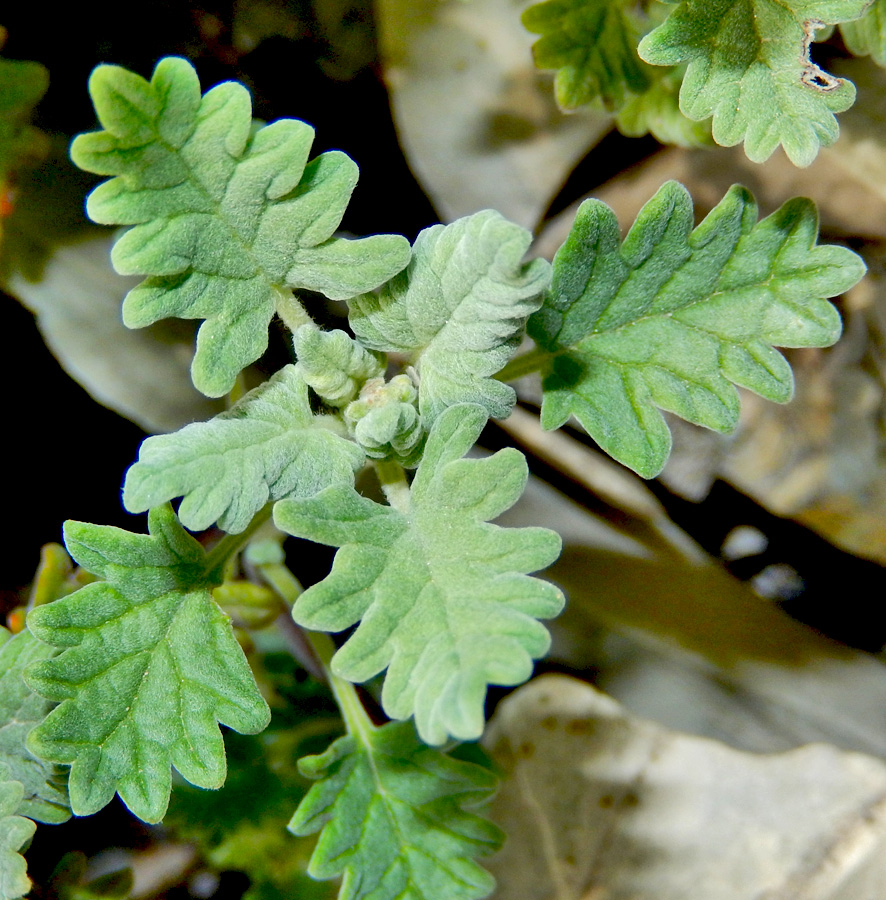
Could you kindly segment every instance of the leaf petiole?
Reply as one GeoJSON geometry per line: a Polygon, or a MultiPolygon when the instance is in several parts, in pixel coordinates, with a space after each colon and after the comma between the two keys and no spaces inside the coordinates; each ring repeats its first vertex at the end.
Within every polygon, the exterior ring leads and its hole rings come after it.
{"type": "Polygon", "coordinates": [[[556,354],[550,352],[539,347],[535,347],[531,350],[512,359],[494,376],[496,380],[507,383],[533,373],[545,371],[556,354]]]}

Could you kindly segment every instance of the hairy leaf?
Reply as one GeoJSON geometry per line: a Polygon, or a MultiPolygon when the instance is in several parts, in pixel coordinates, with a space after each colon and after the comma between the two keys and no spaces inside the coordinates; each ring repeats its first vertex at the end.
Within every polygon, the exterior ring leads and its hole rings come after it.
{"type": "Polygon", "coordinates": [[[880,66],[886,66],[886,0],[875,0],[862,17],[853,21],[843,22],[840,27],[843,38],[850,51],[857,56],[870,55],[880,66]]]}
{"type": "Polygon", "coordinates": [[[167,317],[206,319],[199,331],[192,373],[195,385],[211,397],[229,392],[239,371],[259,357],[267,345],[267,326],[281,295],[294,304],[288,289],[307,288],[340,300],[378,286],[407,265],[409,244],[400,236],[377,236],[360,240],[333,238],[357,179],[356,163],[339,151],[328,152],[307,163],[314,129],[298,120],[281,120],[259,129],[253,128],[249,95],[244,86],[228,81],[201,95],[196,73],[187,61],[168,57],[158,64],[150,82],[118,66],[99,66],[90,78],[90,90],[103,131],[79,136],[72,146],[72,158],[84,170],[116,177],[100,186],[88,197],[87,212],[97,223],[135,225],[117,242],[111,258],[121,274],[149,275],[124,301],[124,321],[131,327],[141,327],[167,317]]]}
{"type": "Polygon", "coordinates": [[[350,323],[359,340],[371,349],[411,354],[420,377],[419,398],[421,414],[429,425],[446,407],[465,402],[482,404],[490,416],[507,417],[516,400],[513,389],[491,378],[507,362],[521,339],[528,316],[540,307],[551,273],[547,262],[539,259],[525,265],[521,262],[532,240],[529,232],[488,209],[445,226],[437,225],[422,231],[416,240],[411,265],[376,294],[365,294],[350,301],[350,323]]]}
{"type": "Polygon", "coordinates": [[[333,420],[311,414],[307,386],[292,364],[281,370],[269,381],[245,395],[230,411],[224,412],[208,422],[192,424],[173,434],[149,437],[142,444],[138,462],[129,469],[124,486],[123,503],[130,512],[142,512],[177,497],[184,497],[178,511],[181,522],[194,531],[204,530],[215,522],[228,533],[239,533],[247,527],[256,513],[268,502],[291,496],[307,497],[337,483],[353,484],[354,474],[364,463],[364,454],[358,446],[324,425],[333,420]]]}
{"type": "Polygon", "coordinates": [[[336,895],[332,885],[319,883],[308,876],[307,869],[314,842],[296,838],[286,830],[294,805],[304,797],[309,787],[293,762],[302,755],[322,752],[342,731],[340,714],[327,686],[299,671],[279,632],[274,629],[253,634],[257,642],[274,647],[252,656],[259,680],[273,710],[271,725],[260,735],[225,735],[228,775],[221,791],[206,791],[184,784],[175,784],[163,826],[178,840],[198,845],[205,861],[218,871],[244,871],[252,881],[243,900],[328,900],[336,895]]]}
{"type": "Polygon", "coordinates": [[[31,151],[37,132],[27,125],[32,111],[48,88],[48,71],[37,62],[0,59],[0,187],[5,187],[5,183],[11,171],[18,167],[31,151]]]}
{"type": "Polygon", "coordinates": [[[856,283],[864,273],[864,263],[847,248],[816,245],[818,224],[815,208],[809,200],[793,200],[757,224],[757,208],[747,189],[735,186],[693,232],[693,204],[685,188],[671,181],[643,208],[622,246],[614,212],[594,199],[582,204],[569,237],[555,257],[553,286],[546,304],[530,321],[530,333],[552,358],[544,384],[542,423],[547,430],[561,426],[573,414],[605,451],[647,478],[659,473],[670,451],[670,432],[656,406],[718,431],[731,431],[739,415],[739,397],[732,382],[781,403],[789,400],[794,386],[790,366],[774,347],[828,346],[841,333],[838,312],[825,298],[838,295],[856,283]]]}
{"type": "Polygon", "coordinates": [[[35,609],[28,617],[28,626],[39,639],[63,650],[57,657],[35,663],[24,676],[33,689],[60,704],[29,736],[28,749],[45,759],[71,764],[69,787],[72,810],[78,815],[91,815],[109,802],[116,791],[135,814],[149,823],[161,820],[167,806],[171,782],[170,763],[191,783],[207,788],[219,788],[225,777],[224,747],[217,722],[249,734],[265,728],[270,716],[227,618],[212,600],[210,588],[219,581],[199,543],[184,531],[167,505],[149,513],[149,535],[138,535],[110,527],[68,521],[64,527],[67,550],[79,564],[102,579],[58,601],[35,609]]]}
{"type": "Polygon", "coordinates": [[[311,388],[330,406],[343,407],[353,400],[363,384],[369,379],[384,375],[385,361],[382,355],[368,351],[342,330],[322,331],[311,324],[298,328],[293,335],[293,344],[298,359],[297,368],[300,375],[311,388]]]}
{"type": "Polygon", "coordinates": [[[679,108],[679,93],[683,77],[681,66],[674,68],[653,70],[649,86],[642,94],[631,95],[620,109],[616,118],[616,124],[620,132],[630,137],[640,137],[648,133],[663,143],[684,147],[711,146],[713,142],[709,121],[699,122],[691,121],[679,108]]]}
{"type": "Polygon", "coordinates": [[[473,900],[487,896],[495,886],[491,876],[472,860],[496,851],[504,838],[498,828],[469,809],[490,798],[497,781],[491,772],[474,764],[455,760],[440,751],[426,747],[417,739],[412,723],[392,723],[370,732],[339,738],[324,754],[302,759],[299,765],[304,775],[321,780],[312,787],[291,820],[290,829],[300,836],[322,831],[308,871],[319,880],[344,875],[339,900],[473,900]]]}
{"type": "Polygon", "coordinates": [[[690,118],[699,121],[713,116],[713,138],[720,145],[731,146],[744,141],[747,157],[758,163],[768,158],[780,144],[794,164],[804,167],[812,162],[821,146],[828,146],[838,138],[839,130],[834,113],[843,111],[853,104],[856,90],[850,82],[830,76],[810,60],[809,49],[817,27],[853,19],[862,13],[870,0],[682,0],[665,22],[644,37],[639,46],[640,57],[656,66],[689,62],[680,93],[681,110],[690,118]]]}
{"type": "Polygon", "coordinates": [[[53,648],[36,640],[26,629],[0,646],[0,767],[5,765],[9,776],[23,786],[23,797],[19,809],[21,814],[41,822],[58,823],[66,821],[70,816],[64,775],[58,767],[37,758],[26,749],[25,742],[30,730],[44,720],[53,707],[51,703],[32,691],[24,681],[22,675],[26,666],[33,662],[51,657],[56,652],[53,648]]]}
{"type": "Polygon", "coordinates": [[[16,900],[29,892],[31,883],[27,875],[26,862],[19,852],[30,839],[36,829],[35,823],[17,814],[24,795],[24,789],[20,782],[8,778],[8,773],[4,765],[0,762],[0,900],[16,900]]]}
{"type": "Polygon", "coordinates": [[[428,441],[411,490],[409,510],[403,511],[372,502],[346,487],[332,487],[311,500],[283,500],[275,507],[275,520],[282,531],[339,548],[330,576],[301,594],[292,613],[299,624],[313,630],[341,631],[360,621],[359,627],[333,657],[332,668],[337,675],[359,683],[388,668],[382,695],[383,706],[390,717],[402,720],[414,714],[419,733],[427,743],[440,744],[450,735],[463,740],[479,737],[484,725],[484,701],[488,684],[513,685],[529,678],[533,660],[547,651],[549,634],[537,619],[557,615],[564,597],[553,585],[525,574],[548,566],[559,554],[560,540],[554,532],[540,528],[507,529],[485,523],[517,502],[528,476],[524,457],[511,447],[482,460],[460,458],[472,447],[487,420],[483,408],[468,404],[451,407],[439,417],[428,441]]]}
{"type": "Polygon", "coordinates": [[[536,65],[542,69],[556,69],[555,94],[561,108],[570,110],[599,99],[606,110],[618,110],[629,93],[641,93],[649,87],[647,68],[637,54],[637,47],[642,31],[632,0],[548,0],[525,9],[521,21],[529,31],[543,36],[532,46],[536,65]]]}

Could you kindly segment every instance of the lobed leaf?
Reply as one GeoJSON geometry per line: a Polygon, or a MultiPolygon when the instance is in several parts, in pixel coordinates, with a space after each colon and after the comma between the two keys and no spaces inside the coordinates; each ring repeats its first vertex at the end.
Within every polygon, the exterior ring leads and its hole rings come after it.
{"type": "Polygon", "coordinates": [[[485,522],[514,505],[524,489],[528,471],[523,456],[511,447],[482,460],[460,458],[473,446],[487,419],[482,407],[467,404],[451,407],[439,417],[429,437],[412,486],[410,506],[406,512],[376,503],[343,486],[329,488],[311,500],[282,500],[275,508],[275,522],[284,532],[339,548],[330,575],[300,595],[292,614],[303,628],[337,632],[361,623],[332,659],[332,672],[351,681],[362,682],[388,668],[381,699],[387,715],[400,720],[414,714],[419,734],[428,744],[441,744],[450,736],[470,740],[482,734],[487,684],[514,685],[530,677],[533,659],[547,652],[549,634],[537,619],[557,615],[564,601],[557,587],[526,574],[548,566],[559,555],[560,537],[544,528],[505,529],[485,522]]]}
{"type": "Polygon", "coordinates": [[[637,47],[642,31],[636,12],[636,4],[630,0],[547,0],[529,7],[522,13],[522,22],[529,31],[542,36],[533,44],[533,55],[538,69],[556,69],[555,93],[558,104],[563,110],[571,110],[599,99],[605,109],[612,111],[619,109],[631,93],[640,94],[650,86],[647,68],[637,54],[637,47]]]}
{"type": "Polygon", "coordinates": [[[289,290],[302,287],[341,300],[376,287],[401,270],[409,260],[409,244],[400,236],[378,236],[352,241],[334,237],[357,179],[357,166],[347,155],[334,150],[307,162],[314,130],[299,120],[282,120],[254,129],[249,94],[242,85],[227,82],[201,96],[197,74],[184,59],[168,58],[159,62],[150,81],[116,66],[100,65],[91,76],[90,89],[103,131],[78,136],[70,151],[76,164],[87,171],[115,177],[92,192],[86,205],[90,217],[98,223],[135,226],[118,241],[111,257],[119,273],[150,276],[127,295],[122,312],[127,326],[141,327],[167,317],[203,319],[191,372],[195,385],[211,397],[229,392],[239,371],[258,358],[267,346],[267,327],[281,295],[293,303],[289,290]]]}
{"type": "Polygon", "coordinates": [[[541,306],[543,292],[549,283],[550,266],[540,258],[524,265],[522,261],[532,239],[529,232],[488,209],[446,225],[431,226],[418,235],[409,267],[375,294],[364,294],[349,301],[351,325],[358,339],[370,349],[410,354],[420,378],[419,397],[420,411],[428,426],[450,405],[477,402],[492,416],[507,417],[516,400],[513,389],[491,377],[502,368],[519,344],[529,315],[541,306]]]}
{"type": "Polygon", "coordinates": [[[36,827],[34,822],[17,814],[24,795],[24,789],[20,782],[9,779],[5,766],[0,762],[0,900],[16,900],[29,892],[31,887],[31,882],[27,875],[27,865],[20,852],[33,835],[36,827]]]}
{"type": "Polygon", "coordinates": [[[306,835],[322,831],[308,870],[314,878],[327,879],[344,874],[339,900],[430,900],[475,900],[489,895],[495,882],[473,859],[495,852],[504,840],[499,828],[470,810],[490,797],[496,784],[495,775],[480,766],[454,759],[421,743],[410,723],[391,723],[370,733],[346,736],[335,741],[323,755],[303,758],[298,766],[305,775],[318,780],[299,806],[289,826],[295,834],[306,835]]]}
{"type": "Polygon", "coordinates": [[[129,512],[142,512],[179,496],[184,497],[178,511],[181,522],[193,531],[204,530],[215,522],[228,533],[241,533],[266,503],[288,497],[309,497],[336,483],[353,484],[354,475],[364,463],[364,454],[357,445],[326,427],[327,417],[312,415],[307,386],[294,366],[288,365],[267,382],[245,395],[233,408],[204,423],[194,423],[173,434],[149,437],[142,444],[138,460],[127,473],[122,500],[129,512]]]}
{"type": "Polygon", "coordinates": [[[23,679],[23,672],[29,664],[52,657],[56,652],[53,648],[36,640],[27,629],[4,642],[0,648],[0,768],[5,767],[8,778],[22,784],[23,794],[18,810],[23,815],[41,822],[57,824],[68,820],[71,814],[68,802],[65,775],[58,767],[37,758],[26,749],[26,739],[30,731],[45,719],[54,705],[31,690],[23,679]]]}
{"type": "Polygon", "coordinates": [[[68,552],[84,568],[103,579],[30,613],[27,624],[37,638],[62,650],[57,657],[36,662],[26,671],[26,682],[41,695],[60,704],[30,734],[27,747],[41,758],[71,765],[69,784],[71,807],[76,815],[90,815],[108,803],[116,791],[134,814],[151,823],[162,819],[169,799],[172,765],[190,782],[204,788],[219,788],[225,777],[225,754],[218,722],[243,733],[256,733],[266,726],[270,715],[228,620],[213,601],[210,590],[218,581],[216,572],[207,571],[207,558],[201,546],[181,527],[168,505],[151,511],[148,522],[150,535],[137,535],[115,528],[68,521],[64,527],[68,552]]]}
{"type": "Polygon", "coordinates": [[[870,55],[875,62],[882,66],[886,66],[886,0],[874,0],[861,18],[841,23],[840,30],[845,43],[849,50],[856,56],[870,55]]]}
{"type": "Polygon", "coordinates": [[[685,147],[713,146],[709,121],[695,122],[685,116],[679,107],[679,93],[684,73],[680,67],[653,70],[648,88],[642,93],[630,96],[618,112],[615,120],[620,133],[630,137],[641,137],[648,133],[662,143],[685,147]]]}
{"type": "Polygon", "coordinates": [[[541,421],[546,429],[559,428],[573,414],[605,451],[647,478],[659,473],[670,451],[670,433],[656,406],[718,431],[730,431],[737,422],[740,402],[734,383],[781,403],[789,400],[794,386],[790,366],[774,347],[827,346],[835,341],[841,329],[838,311],[826,300],[852,287],[866,271],[858,255],[840,246],[816,246],[818,223],[813,203],[794,199],[758,224],[755,201],[746,189],[735,186],[695,230],[692,202],[685,188],[671,181],[643,208],[622,246],[615,214],[605,204],[590,199],[581,205],[569,237],[555,257],[553,285],[545,305],[530,321],[530,333],[551,358],[545,381],[541,421]]]}
{"type": "Polygon", "coordinates": [[[682,0],[663,23],[646,35],[639,44],[640,58],[657,66],[689,63],[680,92],[680,108],[691,119],[698,121],[713,117],[713,138],[719,145],[730,146],[743,142],[749,159],[762,163],[781,144],[791,161],[798,166],[810,165],[821,146],[829,146],[840,134],[834,113],[845,111],[855,100],[855,88],[850,82],[829,75],[810,60],[809,50],[816,28],[853,19],[862,14],[870,0],[682,0]]]}

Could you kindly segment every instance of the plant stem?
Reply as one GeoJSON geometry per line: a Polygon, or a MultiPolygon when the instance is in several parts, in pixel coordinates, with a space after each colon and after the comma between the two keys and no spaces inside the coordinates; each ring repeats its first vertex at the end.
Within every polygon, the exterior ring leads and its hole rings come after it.
{"type": "Polygon", "coordinates": [[[495,376],[496,380],[507,382],[515,380],[526,375],[546,369],[555,354],[537,347],[527,352],[514,358],[499,372],[495,376]]]}
{"type": "Polygon", "coordinates": [[[389,460],[376,460],[374,464],[383,491],[390,506],[402,513],[406,514],[410,511],[411,505],[410,492],[405,470],[399,463],[389,460]]]}
{"type": "Polygon", "coordinates": [[[302,305],[288,289],[277,288],[276,293],[276,312],[280,318],[292,333],[303,325],[312,323],[313,321],[302,305]]]}
{"type": "Polygon", "coordinates": [[[239,534],[227,534],[213,546],[206,556],[204,566],[205,572],[209,575],[219,570],[252,536],[270,517],[273,505],[269,503],[258,512],[244,531],[239,534]]]}
{"type": "MultiPolygon", "coordinates": [[[[355,734],[365,742],[375,727],[366,712],[353,684],[332,673],[331,662],[336,648],[330,637],[325,633],[308,631],[298,628],[291,618],[291,609],[302,590],[302,585],[284,563],[270,563],[256,566],[262,576],[284,602],[289,611],[278,619],[279,625],[286,629],[288,638],[292,638],[292,632],[298,632],[298,643],[305,639],[319,664],[332,690],[349,734],[355,734]]],[[[302,654],[298,653],[297,658],[304,664],[302,654]]]]}

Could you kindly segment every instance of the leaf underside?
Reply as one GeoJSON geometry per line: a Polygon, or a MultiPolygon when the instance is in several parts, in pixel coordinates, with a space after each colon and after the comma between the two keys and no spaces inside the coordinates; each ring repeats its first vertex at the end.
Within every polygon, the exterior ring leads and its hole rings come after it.
{"type": "Polygon", "coordinates": [[[362,682],[388,668],[381,699],[387,715],[398,720],[414,715],[420,736],[429,744],[441,744],[450,736],[470,740],[482,734],[485,702],[487,684],[518,685],[531,675],[532,661],[547,651],[550,635],[537,619],[555,616],[562,608],[563,596],[553,585],[526,575],[549,565],[559,555],[560,541],[554,532],[541,528],[504,528],[486,523],[516,503],[528,478],[525,459],[510,447],[482,460],[460,458],[473,446],[487,418],[483,408],[468,404],[448,408],[436,421],[412,486],[410,509],[405,513],[362,497],[350,488],[332,487],[311,500],[283,500],[275,507],[275,522],[285,532],[339,548],[330,575],[300,596],[292,615],[305,628],[336,632],[361,623],[332,659],[333,672],[349,681],[362,682]]]}
{"type": "Polygon", "coordinates": [[[64,772],[60,768],[35,757],[26,749],[26,739],[30,730],[44,720],[53,707],[52,703],[32,691],[23,680],[23,672],[29,664],[51,657],[56,651],[38,640],[26,629],[0,646],[0,769],[5,765],[9,777],[23,786],[23,796],[18,812],[22,815],[37,821],[56,824],[66,821],[70,816],[64,772]]]}
{"type": "Polygon", "coordinates": [[[680,93],[680,108],[689,118],[698,121],[713,117],[713,140],[727,147],[744,141],[746,153],[753,162],[764,162],[780,144],[794,164],[805,167],[813,161],[820,147],[832,144],[840,133],[834,114],[850,108],[856,96],[852,83],[828,75],[810,60],[809,47],[817,27],[854,19],[862,13],[870,0],[682,0],[665,21],[640,41],[639,55],[656,66],[689,63],[680,93]]]}
{"type": "Polygon", "coordinates": [[[874,0],[866,13],[859,19],[842,23],[840,28],[844,41],[851,52],[857,56],[870,55],[875,62],[882,66],[886,66],[886,0],[874,0]]]}
{"type": "Polygon", "coordinates": [[[585,0],[549,0],[526,8],[522,16],[522,23],[530,32],[541,35],[532,47],[537,68],[557,70],[555,81],[555,96],[560,107],[568,111],[598,100],[606,110],[614,111],[621,107],[629,94],[640,94],[649,87],[649,79],[644,62],[637,57],[637,46],[641,33],[640,25],[631,8],[637,6],[629,0],[608,0],[590,3],[585,0]]]}
{"type": "Polygon", "coordinates": [[[134,226],[116,244],[111,258],[119,273],[149,276],[125,298],[123,313],[127,326],[141,327],[167,317],[203,319],[191,372],[195,385],[211,397],[229,392],[238,373],[261,355],[267,345],[267,327],[281,293],[292,303],[290,289],[305,288],[339,300],[376,287],[407,265],[410,250],[404,237],[383,235],[353,241],[334,237],[357,179],[357,166],[347,155],[334,150],[307,162],[314,130],[298,120],[282,120],[254,129],[249,94],[243,86],[229,81],[201,95],[196,72],[186,60],[168,57],[158,64],[150,82],[118,66],[98,66],[90,80],[90,90],[103,131],[78,136],[70,152],[80,169],[115,177],[99,186],[88,198],[87,212],[98,223],[134,226]]]}
{"type": "Polygon", "coordinates": [[[69,787],[72,810],[78,815],[90,815],[105,806],[117,791],[132,812],[147,822],[158,822],[166,811],[171,783],[170,764],[197,787],[218,788],[225,779],[225,755],[218,722],[245,734],[264,729],[270,716],[228,619],[211,598],[216,573],[207,573],[203,548],[179,524],[168,505],[150,511],[148,535],[137,535],[115,528],[68,521],[64,533],[69,554],[84,568],[103,579],[55,602],[33,610],[27,624],[38,638],[62,650],[57,657],[34,663],[24,676],[32,688],[60,705],[29,735],[28,748],[42,758],[71,765],[69,787]]]}
{"type": "Polygon", "coordinates": [[[758,224],[756,204],[746,189],[735,186],[695,230],[691,197],[681,185],[668,182],[642,210],[622,245],[614,212],[594,199],[582,204],[569,237],[555,257],[553,285],[545,305],[529,322],[529,333],[552,358],[545,381],[541,421],[546,429],[558,428],[574,415],[603,450],[647,478],[659,473],[670,451],[670,432],[657,406],[693,422],[725,433],[736,426],[741,402],[733,383],[781,403],[791,398],[793,382],[789,364],[773,347],[819,347],[834,343],[841,329],[838,312],[825,298],[836,296],[854,285],[866,271],[859,257],[844,247],[816,245],[818,226],[816,210],[810,200],[792,200],[758,224]]]}
{"type": "Polygon", "coordinates": [[[504,838],[498,828],[469,809],[491,797],[496,778],[485,768],[452,758],[420,743],[411,723],[391,723],[366,735],[344,737],[334,742],[324,754],[300,760],[301,771],[310,777],[320,779],[309,791],[289,825],[298,836],[322,831],[308,871],[313,877],[324,880],[344,874],[339,900],[478,900],[492,892],[494,881],[473,859],[496,851],[504,838]]]}
{"type": "Polygon", "coordinates": [[[430,425],[445,408],[461,403],[479,403],[491,417],[509,416],[516,399],[513,389],[491,377],[503,367],[519,344],[529,315],[539,308],[551,274],[546,260],[522,261],[532,239],[529,232],[488,209],[444,226],[439,224],[420,232],[408,268],[385,286],[378,295],[363,295],[350,301],[350,323],[359,340],[372,350],[410,354],[420,376],[419,406],[425,425],[430,425]]]}
{"type": "Polygon", "coordinates": [[[220,414],[208,422],[192,424],[173,434],[150,437],[141,445],[139,461],[130,468],[125,481],[123,503],[130,512],[142,512],[179,496],[185,497],[177,511],[182,524],[194,531],[204,530],[216,522],[228,533],[241,533],[265,503],[287,497],[309,497],[336,483],[353,484],[354,475],[364,463],[364,454],[356,444],[331,432],[311,412],[307,387],[292,364],[281,370],[269,381],[244,396],[230,411],[220,414]]]}

